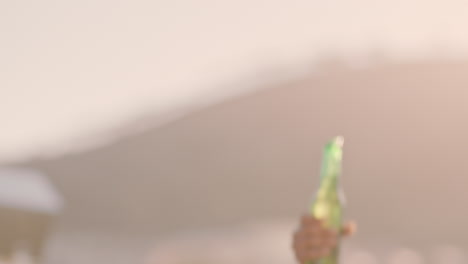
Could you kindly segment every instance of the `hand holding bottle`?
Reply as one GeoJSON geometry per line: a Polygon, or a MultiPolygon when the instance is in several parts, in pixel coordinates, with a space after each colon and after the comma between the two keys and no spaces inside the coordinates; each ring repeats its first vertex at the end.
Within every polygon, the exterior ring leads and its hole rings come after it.
{"type": "Polygon", "coordinates": [[[315,218],[309,215],[305,215],[301,217],[299,229],[293,234],[293,250],[298,263],[304,264],[328,256],[336,246],[340,236],[344,237],[349,236],[355,232],[355,225],[351,223],[344,224],[339,233],[333,230],[325,227],[322,221],[315,218]]]}

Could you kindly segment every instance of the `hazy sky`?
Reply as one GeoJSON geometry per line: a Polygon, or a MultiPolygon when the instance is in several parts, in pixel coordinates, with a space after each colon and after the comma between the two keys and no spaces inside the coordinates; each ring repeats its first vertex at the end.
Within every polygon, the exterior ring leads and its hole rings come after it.
{"type": "Polygon", "coordinates": [[[378,51],[398,59],[427,56],[436,53],[457,55],[465,52],[468,46],[466,2],[453,0],[445,1],[376,1],[372,0],[350,1],[329,0],[325,1],[295,0],[284,1],[242,0],[230,1],[208,0],[176,0],[158,1],[142,0],[112,1],[108,0],[52,1],[15,0],[0,2],[0,121],[3,129],[0,135],[0,162],[33,156],[40,152],[60,153],[75,145],[82,145],[95,134],[101,133],[147,113],[169,113],[204,100],[210,101],[235,94],[250,87],[225,85],[270,68],[298,68],[324,54],[337,54],[350,59],[364,58],[370,52],[378,51]]]}

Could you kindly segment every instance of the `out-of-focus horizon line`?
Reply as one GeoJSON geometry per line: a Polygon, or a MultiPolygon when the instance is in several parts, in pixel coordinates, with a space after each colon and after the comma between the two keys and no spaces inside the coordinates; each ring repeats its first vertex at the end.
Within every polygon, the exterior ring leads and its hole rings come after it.
{"type": "Polygon", "coordinates": [[[314,62],[307,62],[291,66],[278,65],[274,68],[272,65],[263,71],[259,70],[235,79],[218,83],[210,92],[191,99],[185,103],[164,112],[148,111],[128,116],[115,123],[104,128],[81,134],[67,140],[61,140],[21,152],[13,153],[0,153],[0,164],[10,165],[27,163],[32,160],[53,159],[68,155],[78,154],[108,146],[122,139],[143,133],[150,130],[159,128],[202,110],[227,101],[234,100],[272,88],[283,87],[296,82],[300,82],[319,75],[323,72],[330,73],[334,70],[363,70],[382,65],[393,65],[404,64],[409,65],[429,63],[461,63],[468,62],[468,57],[448,57],[437,54],[410,59],[402,59],[387,57],[383,52],[373,52],[358,60],[335,56],[325,56],[314,62]],[[236,87],[233,89],[223,90],[219,87],[236,87]]]}

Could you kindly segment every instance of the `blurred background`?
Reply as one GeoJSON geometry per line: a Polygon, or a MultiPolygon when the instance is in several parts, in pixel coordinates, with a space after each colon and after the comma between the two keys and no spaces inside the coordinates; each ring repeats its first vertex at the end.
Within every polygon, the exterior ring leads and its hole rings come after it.
{"type": "Polygon", "coordinates": [[[305,212],[316,190],[322,145],[339,133],[346,138],[343,183],[347,196],[347,219],[357,220],[359,232],[343,244],[343,264],[373,264],[468,263],[465,253],[468,248],[467,176],[468,68],[467,2],[455,0],[441,1],[263,1],[257,0],[217,1],[202,0],[154,1],[139,0],[129,1],[41,1],[21,0],[0,2],[0,263],[79,264],[83,263],[206,264],[295,263],[290,244],[299,216],[305,212]]]}

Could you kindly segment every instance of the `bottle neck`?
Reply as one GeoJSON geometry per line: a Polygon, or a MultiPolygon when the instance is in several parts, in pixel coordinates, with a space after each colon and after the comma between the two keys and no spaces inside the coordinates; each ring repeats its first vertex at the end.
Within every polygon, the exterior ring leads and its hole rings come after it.
{"type": "Polygon", "coordinates": [[[339,187],[339,181],[341,173],[341,166],[340,161],[342,161],[331,157],[327,157],[323,162],[321,171],[320,184],[320,189],[332,191],[336,191],[339,187]]]}
{"type": "Polygon", "coordinates": [[[321,175],[320,180],[319,196],[323,196],[332,197],[336,196],[339,191],[339,180],[341,173],[342,149],[342,143],[343,143],[341,138],[335,138],[334,140],[326,145],[324,151],[324,157],[322,163],[320,175],[321,175]]]}
{"type": "Polygon", "coordinates": [[[340,189],[339,178],[339,177],[334,176],[336,177],[329,177],[321,179],[320,186],[319,190],[318,195],[322,197],[336,195],[340,189]]]}

